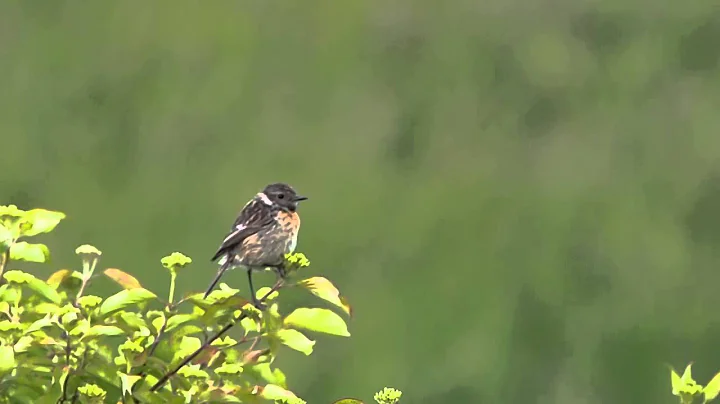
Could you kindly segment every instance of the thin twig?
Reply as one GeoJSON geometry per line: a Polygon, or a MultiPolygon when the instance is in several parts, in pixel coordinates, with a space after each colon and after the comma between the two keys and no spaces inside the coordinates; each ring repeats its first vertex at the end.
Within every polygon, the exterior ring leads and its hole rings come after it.
{"type": "Polygon", "coordinates": [[[74,306],[77,307],[78,306],[78,302],[80,298],[83,294],[86,287],[89,282],[91,276],[89,275],[87,276],[83,276],[83,278],[82,283],[77,295],[76,294],[75,302],[74,306]]]}
{"type": "MultiPolygon", "coordinates": [[[[167,373],[157,382],[150,388],[150,391],[154,392],[161,388],[164,384],[182,368],[188,364],[204,350],[208,348],[213,342],[223,336],[227,332],[236,324],[246,317],[247,317],[247,313],[243,311],[214,335],[210,338],[199,348],[187,357],[178,365],[174,369],[167,373]]],[[[284,282],[282,278],[276,282],[276,283],[259,301],[259,303],[264,303],[268,296],[281,288],[284,282]]]]}
{"type": "Polygon", "coordinates": [[[63,383],[63,395],[61,401],[63,403],[67,401],[67,390],[70,377],[72,373],[70,362],[71,353],[72,349],[71,345],[70,336],[68,332],[64,331],[66,342],[65,354],[66,358],[66,365],[68,370],[68,374],[63,383]]]}

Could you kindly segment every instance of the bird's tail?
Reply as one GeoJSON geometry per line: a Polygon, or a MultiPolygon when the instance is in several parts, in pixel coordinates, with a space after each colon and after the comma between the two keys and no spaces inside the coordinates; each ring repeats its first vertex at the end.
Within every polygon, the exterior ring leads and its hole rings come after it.
{"type": "Polygon", "coordinates": [[[218,270],[216,276],[210,285],[208,289],[202,299],[206,299],[213,290],[221,278],[224,273],[229,269],[231,265],[231,261],[230,257],[226,257],[226,260],[222,264],[218,270]]]}

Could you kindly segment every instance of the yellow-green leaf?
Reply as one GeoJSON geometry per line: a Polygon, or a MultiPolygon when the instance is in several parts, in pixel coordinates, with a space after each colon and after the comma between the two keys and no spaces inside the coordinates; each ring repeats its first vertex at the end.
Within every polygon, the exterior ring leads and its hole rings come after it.
{"type": "Polygon", "coordinates": [[[18,209],[16,205],[0,205],[0,219],[5,219],[6,217],[21,218],[28,212],[18,209]]]}
{"type": "Polygon", "coordinates": [[[93,246],[88,244],[85,244],[78,247],[77,247],[75,251],[77,255],[101,256],[103,254],[100,250],[93,246]]]}
{"type": "Polygon", "coordinates": [[[290,391],[283,388],[277,385],[271,384],[267,384],[262,390],[260,396],[268,400],[284,400],[296,399],[298,398],[295,394],[290,391]]]}
{"type": "Polygon", "coordinates": [[[13,270],[5,273],[4,277],[9,282],[22,284],[26,284],[31,289],[45,298],[54,303],[58,304],[62,301],[60,295],[50,286],[43,281],[30,274],[17,270],[13,270]]]}
{"type": "Polygon", "coordinates": [[[671,380],[672,394],[676,396],[679,396],[681,389],[682,391],[683,383],[681,378],[674,369],[671,369],[671,380]]]}
{"type": "Polygon", "coordinates": [[[184,267],[192,263],[192,259],[189,257],[179,252],[174,252],[167,256],[166,256],[161,259],[161,264],[165,267],[172,270],[176,270],[184,267]]]}
{"type": "Polygon", "coordinates": [[[331,403],[334,404],[365,404],[361,400],[352,398],[344,398],[331,403]]]}
{"type": "Polygon", "coordinates": [[[67,216],[64,213],[42,209],[33,209],[26,212],[25,217],[32,224],[31,228],[22,232],[23,236],[33,236],[42,233],[46,233],[52,231],[58,224],[62,220],[67,216]]]}
{"type": "Polygon", "coordinates": [[[10,246],[10,258],[13,260],[18,260],[42,263],[49,261],[50,253],[48,247],[43,244],[32,244],[25,242],[16,242],[10,246]]]}
{"type": "Polygon", "coordinates": [[[200,369],[200,364],[196,365],[187,365],[182,368],[178,371],[178,374],[187,378],[197,378],[206,379],[209,377],[208,373],[200,369]]]}
{"type": "Polygon", "coordinates": [[[102,298],[94,295],[87,295],[79,298],[77,301],[80,306],[86,309],[88,309],[93,308],[97,306],[102,302],[102,298]]]}
{"type": "Polygon", "coordinates": [[[104,274],[117,283],[125,289],[134,289],[142,287],[140,283],[136,278],[129,274],[119,269],[113,268],[109,268],[104,271],[104,274]]]}
{"type": "Polygon", "coordinates": [[[56,290],[46,283],[40,279],[33,277],[27,281],[27,285],[28,287],[49,301],[56,304],[61,304],[62,299],[56,290]]]}
{"type": "Polygon", "coordinates": [[[694,384],[694,380],[692,378],[692,373],[691,366],[692,368],[692,363],[691,363],[687,365],[685,370],[682,376],[681,377],[682,382],[686,385],[689,384],[694,384]]]}
{"type": "Polygon", "coordinates": [[[29,334],[33,332],[41,330],[41,329],[46,327],[53,326],[54,324],[53,320],[49,317],[51,316],[46,316],[46,317],[38,320],[32,323],[24,332],[24,334],[29,334]]]}
{"type": "Polygon", "coordinates": [[[100,308],[100,315],[106,315],[112,313],[134,304],[138,304],[156,298],[155,294],[143,288],[134,288],[136,289],[123,290],[111,296],[104,301],[100,308]]]}
{"type": "Polygon", "coordinates": [[[243,372],[243,365],[235,363],[224,363],[220,367],[216,368],[214,372],[219,375],[222,374],[226,374],[230,375],[235,374],[239,374],[243,372]]]}
{"type": "Polygon", "coordinates": [[[703,391],[705,398],[706,402],[713,400],[720,394],[720,373],[717,373],[711,380],[704,388],[703,391]]]}
{"type": "Polygon", "coordinates": [[[141,376],[137,375],[130,375],[122,373],[119,373],[121,381],[121,384],[123,395],[130,394],[135,383],[141,379],[141,376]]]}
{"type": "Polygon", "coordinates": [[[33,337],[25,335],[25,336],[19,338],[18,340],[13,347],[14,351],[14,352],[19,353],[26,352],[33,344],[33,337]]]}
{"type": "Polygon", "coordinates": [[[277,331],[276,335],[282,344],[283,344],[306,355],[310,355],[316,342],[306,337],[305,335],[298,331],[293,329],[282,329],[277,331]]]}
{"type": "Polygon", "coordinates": [[[284,325],[289,326],[303,328],[312,331],[320,332],[334,335],[350,337],[350,334],[344,321],[339,315],[332,311],[327,309],[313,308],[298,308],[288,315],[284,320],[284,325]]]}
{"type": "Polygon", "coordinates": [[[62,282],[72,274],[72,271],[68,269],[62,269],[53,273],[47,280],[47,284],[57,289],[62,282]]]}
{"type": "Polygon", "coordinates": [[[312,277],[298,282],[298,285],[306,289],[316,296],[340,308],[349,315],[351,314],[351,308],[345,299],[341,296],[339,291],[331,281],[323,277],[312,277]]]}
{"type": "Polygon", "coordinates": [[[199,316],[195,314],[176,314],[168,319],[166,326],[166,331],[170,331],[181,325],[194,320],[198,318],[199,316]]]}
{"type": "Polygon", "coordinates": [[[81,339],[95,338],[101,336],[115,336],[123,334],[123,330],[115,326],[96,325],[89,328],[84,334],[81,339]]]}
{"type": "Polygon", "coordinates": [[[3,375],[13,370],[17,365],[15,358],[14,351],[12,346],[0,346],[0,375],[3,375]]]}
{"type": "Polygon", "coordinates": [[[0,223],[0,252],[5,252],[12,242],[14,238],[14,236],[12,232],[0,223]]]}

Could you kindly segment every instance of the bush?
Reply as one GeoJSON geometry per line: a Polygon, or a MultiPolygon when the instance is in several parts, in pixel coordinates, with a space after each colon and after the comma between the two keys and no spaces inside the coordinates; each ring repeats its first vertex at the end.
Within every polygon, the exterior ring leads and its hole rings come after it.
{"type": "MultiPolygon", "coordinates": [[[[280,313],[279,292],[288,287],[300,287],[328,303],[345,316],[351,315],[351,307],[331,282],[322,277],[294,280],[310,263],[301,252],[286,256],[286,275],[273,285],[257,291],[258,299],[268,307],[260,311],[224,283],[204,300],[201,293],[177,298],[175,290],[176,278],[193,262],[188,256],[175,252],[159,260],[169,273],[169,291],[166,299],[143,287],[135,277],[119,269],[109,268],[101,272],[121,286],[120,292],[104,297],[88,293],[103,252],[90,245],[82,245],[75,250],[81,261],[81,271],[61,269],[44,281],[29,273],[9,268],[14,260],[48,263],[50,253],[47,246],[23,240],[52,231],[65,217],[63,213],[41,209],[25,211],[12,206],[0,206],[0,373],[0,398],[3,402],[34,403],[78,402],[82,403],[123,402],[163,403],[193,403],[197,402],[252,403],[262,402],[305,403],[288,389],[285,374],[273,364],[283,346],[310,355],[316,343],[302,332],[309,331],[349,337],[345,319],[331,309],[298,307],[285,316],[280,313]],[[224,335],[233,327],[239,328],[239,339],[224,335]]],[[[400,398],[400,391],[386,388],[373,397],[380,404],[395,404],[400,398]]],[[[335,403],[362,403],[355,399],[343,399],[335,403]]]]}

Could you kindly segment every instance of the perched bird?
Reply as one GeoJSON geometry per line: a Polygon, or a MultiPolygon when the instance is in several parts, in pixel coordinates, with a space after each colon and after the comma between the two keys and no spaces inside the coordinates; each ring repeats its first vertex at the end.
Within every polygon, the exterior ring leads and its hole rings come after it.
{"type": "Polygon", "coordinates": [[[297,195],[295,190],[290,185],[282,183],[273,183],[265,187],[263,191],[257,194],[245,205],[234,223],[230,232],[224,239],[211,260],[218,261],[220,267],[215,278],[205,294],[204,299],[209,295],[219,281],[224,272],[233,267],[244,267],[247,271],[251,297],[256,306],[260,306],[255,293],[252,282],[252,271],[272,267],[281,272],[285,254],[293,252],[296,247],[298,234],[300,226],[300,219],[297,212],[298,202],[306,200],[306,197],[297,195]]]}

